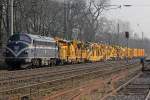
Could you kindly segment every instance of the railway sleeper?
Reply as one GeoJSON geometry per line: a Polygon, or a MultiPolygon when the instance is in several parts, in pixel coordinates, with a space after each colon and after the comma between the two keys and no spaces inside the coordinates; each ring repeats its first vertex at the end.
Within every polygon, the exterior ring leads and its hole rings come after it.
{"type": "Polygon", "coordinates": [[[124,89],[122,92],[121,90],[121,94],[127,95],[131,95],[135,94],[135,95],[137,94],[140,95],[138,94],[142,95],[147,94],[149,90],[147,89],[141,89],[133,88],[135,89],[131,88],[133,89],[129,88],[124,89]]]}
{"type": "Polygon", "coordinates": [[[126,87],[132,89],[132,88],[135,89],[133,88],[142,89],[146,89],[150,88],[150,85],[140,84],[130,84],[126,87]]]}
{"type": "MultiPolygon", "coordinates": [[[[78,80],[81,80],[79,79],[88,75],[85,73],[85,74],[81,76],[83,77],[79,76],[81,77],[78,76],[73,78],[78,80]]],[[[49,87],[48,83],[46,86],[46,84],[38,87],[40,88],[41,87],[45,88],[45,89],[49,87]]],[[[95,73],[90,73],[91,75],[96,75],[100,74],[103,75],[99,72],[101,71],[99,71],[95,73]]],[[[55,85],[60,84],[59,82],[57,83],[55,83],[55,85]]],[[[116,71],[120,71],[117,69],[117,70],[115,69],[116,71]]],[[[34,87],[30,88],[33,89],[34,89],[34,87]]],[[[69,79],[64,79],[67,80],[69,79]]],[[[110,73],[109,71],[108,73],[110,73]]],[[[91,78],[93,78],[92,76],[91,78]]],[[[111,71],[112,71],[112,70],[111,69],[111,71]]],[[[104,73],[103,72],[103,74],[104,74],[104,73]]],[[[94,76],[94,77],[95,77],[96,76],[94,76]]],[[[61,81],[62,81],[62,80],[61,79],[61,81]]],[[[80,82],[81,81],[79,81],[79,82],[80,82]]],[[[76,83],[75,82],[75,84],[76,84],[76,83]]],[[[36,89],[35,88],[35,90],[36,90],[36,89]]],[[[29,90],[28,89],[28,91],[29,91],[29,90]]],[[[24,90],[24,92],[25,92],[25,91],[24,90]]]]}
{"type": "Polygon", "coordinates": [[[144,100],[145,99],[145,95],[118,95],[116,96],[111,96],[106,99],[108,100],[144,100]]]}
{"type": "MultiPolygon", "coordinates": [[[[20,83],[27,82],[27,81],[28,80],[20,80],[18,81],[16,81],[16,83],[20,83]]],[[[28,81],[35,81],[35,79],[31,79],[29,80],[28,81]]],[[[13,83],[15,83],[15,82],[14,80],[13,83]]],[[[48,77],[49,77],[49,76],[48,75],[48,77]]],[[[39,80],[38,79],[38,81],[39,81],[39,80]]]]}

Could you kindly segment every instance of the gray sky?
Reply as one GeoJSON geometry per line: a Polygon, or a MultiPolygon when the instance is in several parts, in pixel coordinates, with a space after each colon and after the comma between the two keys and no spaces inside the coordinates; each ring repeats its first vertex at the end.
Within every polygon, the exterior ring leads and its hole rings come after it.
{"type": "Polygon", "coordinates": [[[130,7],[124,7],[120,9],[111,10],[107,12],[107,16],[109,16],[109,18],[118,19],[118,18],[126,21],[129,21],[134,32],[136,32],[141,37],[142,30],[144,33],[144,37],[146,37],[150,38],[150,0],[111,0],[111,4],[120,5],[126,4],[130,4],[134,6],[130,7]],[[138,23],[139,25],[139,26],[137,25],[138,23]]]}

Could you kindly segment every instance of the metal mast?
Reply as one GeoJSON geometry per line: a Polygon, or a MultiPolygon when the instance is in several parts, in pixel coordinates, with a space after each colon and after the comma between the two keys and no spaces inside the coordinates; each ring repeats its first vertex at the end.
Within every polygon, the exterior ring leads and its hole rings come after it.
{"type": "Polygon", "coordinates": [[[10,3],[10,13],[11,11],[10,16],[10,21],[11,19],[10,24],[10,32],[12,36],[13,34],[13,2],[15,1],[11,0],[10,3]]]}

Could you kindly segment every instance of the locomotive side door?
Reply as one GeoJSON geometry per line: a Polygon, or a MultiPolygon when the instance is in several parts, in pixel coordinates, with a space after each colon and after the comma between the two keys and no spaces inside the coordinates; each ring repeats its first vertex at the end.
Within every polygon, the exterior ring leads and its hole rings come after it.
{"type": "Polygon", "coordinates": [[[34,46],[33,51],[33,56],[34,54],[33,58],[36,58],[37,56],[37,52],[36,43],[34,39],[33,41],[33,48],[34,46]]]}

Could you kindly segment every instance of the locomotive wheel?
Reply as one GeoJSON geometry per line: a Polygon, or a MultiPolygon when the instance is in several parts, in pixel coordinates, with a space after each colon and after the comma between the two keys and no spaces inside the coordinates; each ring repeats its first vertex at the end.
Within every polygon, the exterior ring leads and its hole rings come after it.
{"type": "Polygon", "coordinates": [[[48,62],[48,66],[51,67],[53,66],[53,60],[51,58],[48,62]]]}
{"type": "Polygon", "coordinates": [[[55,66],[57,63],[56,59],[51,59],[48,61],[48,65],[51,67],[55,66]]]}
{"type": "Polygon", "coordinates": [[[41,59],[37,59],[37,61],[36,65],[37,63],[36,67],[40,67],[42,64],[42,63],[41,59]]]}
{"type": "Polygon", "coordinates": [[[15,70],[16,68],[15,66],[15,68],[11,66],[13,65],[8,65],[7,68],[9,71],[15,70]]]}
{"type": "Polygon", "coordinates": [[[64,65],[64,61],[62,60],[60,64],[63,65],[64,65]]]}
{"type": "Polygon", "coordinates": [[[50,68],[51,64],[51,61],[49,59],[48,61],[48,65],[50,68]]]}
{"type": "Polygon", "coordinates": [[[36,65],[36,59],[32,59],[32,66],[35,67],[36,65]]]}
{"type": "Polygon", "coordinates": [[[52,60],[51,65],[52,67],[56,65],[56,61],[54,60],[52,60]]]}

